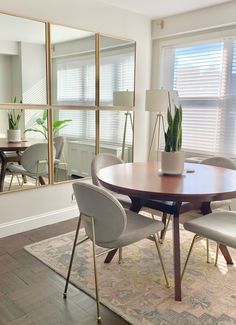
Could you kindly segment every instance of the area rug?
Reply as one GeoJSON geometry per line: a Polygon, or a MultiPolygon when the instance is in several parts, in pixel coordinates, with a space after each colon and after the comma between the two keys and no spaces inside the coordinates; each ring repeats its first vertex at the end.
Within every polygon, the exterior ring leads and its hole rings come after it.
{"type": "MultiPolygon", "coordinates": [[[[227,266],[222,256],[219,256],[218,267],[214,267],[215,243],[210,244],[211,265],[206,263],[206,245],[205,240],[198,241],[195,247],[182,284],[182,302],[174,301],[173,277],[172,232],[168,230],[166,239],[161,249],[168,274],[172,284],[170,289],[166,289],[164,279],[154,243],[149,240],[144,240],[123,249],[123,262],[118,265],[116,256],[110,264],[103,264],[104,257],[98,258],[98,263],[100,286],[100,294],[102,303],[129,322],[134,325],[171,324],[188,325],[195,324],[218,324],[223,325],[236,324],[236,271],[235,266],[227,266]]],[[[64,277],[66,276],[75,232],[71,232],[24,247],[26,250],[64,277]]],[[[92,251],[89,240],[77,248],[71,278],[72,283],[85,292],[94,297],[94,285],[92,251]]],[[[181,257],[184,262],[192,238],[192,234],[182,229],[181,234],[181,257]]],[[[231,250],[232,256],[236,262],[236,251],[231,250]]],[[[80,237],[84,238],[84,232],[80,237]]],[[[68,289],[68,297],[71,290],[68,289]]]]}

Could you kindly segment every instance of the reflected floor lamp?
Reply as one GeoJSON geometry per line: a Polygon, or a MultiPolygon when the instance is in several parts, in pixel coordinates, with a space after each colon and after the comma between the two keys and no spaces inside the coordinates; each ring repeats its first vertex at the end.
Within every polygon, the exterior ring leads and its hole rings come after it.
{"type": "Polygon", "coordinates": [[[165,129],[164,126],[164,119],[163,115],[168,112],[167,111],[169,106],[171,110],[172,108],[176,102],[178,95],[177,91],[172,91],[161,89],[154,89],[152,90],[147,90],[146,93],[146,101],[145,110],[148,111],[152,112],[156,112],[156,117],[153,131],[152,133],[151,142],[148,155],[148,160],[150,160],[150,157],[153,144],[156,134],[157,136],[157,160],[160,160],[160,154],[159,156],[160,146],[160,138],[161,124],[163,133],[165,129]]]}
{"type": "MultiPolygon", "coordinates": [[[[113,105],[115,106],[119,106],[123,108],[125,107],[126,108],[133,107],[134,99],[134,92],[132,91],[117,91],[113,93],[113,105]]],[[[125,120],[123,134],[122,150],[121,155],[121,159],[124,160],[125,152],[125,148],[126,138],[128,119],[130,122],[131,129],[132,131],[132,136],[133,134],[133,130],[132,113],[129,111],[128,111],[124,113],[125,115],[125,120]]]]}

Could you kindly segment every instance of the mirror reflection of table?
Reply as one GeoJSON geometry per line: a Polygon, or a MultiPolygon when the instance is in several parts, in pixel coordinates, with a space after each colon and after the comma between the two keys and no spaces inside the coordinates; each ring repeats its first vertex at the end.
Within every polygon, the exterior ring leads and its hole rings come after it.
{"type": "MultiPolygon", "coordinates": [[[[167,212],[173,214],[173,242],[174,264],[175,290],[175,300],[181,301],[181,272],[180,249],[179,222],[179,213],[188,211],[185,209],[181,210],[181,206],[187,207],[182,203],[189,202],[190,208],[199,206],[203,214],[211,213],[210,202],[215,201],[236,198],[236,171],[224,168],[200,164],[186,163],[184,175],[176,176],[162,175],[160,171],[160,166],[155,162],[149,162],[147,163],[132,163],[120,164],[104,168],[98,172],[97,177],[103,186],[115,192],[130,196],[132,201],[131,210],[138,212],[142,206],[142,199],[151,199],[169,201],[173,202],[172,211],[167,212]]],[[[226,246],[221,245],[220,248],[228,264],[232,264],[232,260],[226,246]]]]}
{"type": "Polygon", "coordinates": [[[1,165],[0,180],[0,192],[3,192],[4,188],[4,182],[6,173],[7,165],[10,162],[20,162],[20,152],[22,152],[27,148],[33,144],[38,142],[40,141],[34,140],[25,141],[17,142],[10,142],[5,138],[1,138],[0,141],[0,161],[1,165]]]}

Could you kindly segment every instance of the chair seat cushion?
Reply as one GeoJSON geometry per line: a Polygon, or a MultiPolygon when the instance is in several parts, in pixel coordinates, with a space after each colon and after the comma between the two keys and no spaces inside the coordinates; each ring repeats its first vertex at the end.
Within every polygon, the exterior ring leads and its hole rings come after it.
{"type": "Polygon", "coordinates": [[[232,202],[231,200],[224,200],[220,201],[215,201],[211,202],[211,209],[214,210],[220,208],[222,208],[229,209],[232,202]]]}
{"type": "MultiPolygon", "coordinates": [[[[26,175],[31,177],[35,177],[36,175],[37,174],[33,174],[23,168],[23,166],[18,164],[12,163],[8,165],[7,169],[11,172],[17,174],[26,175]]],[[[40,175],[40,176],[47,175],[46,173],[42,174],[41,172],[40,175]]]]}
{"type": "Polygon", "coordinates": [[[221,243],[231,247],[236,248],[236,213],[228,211],[221,211],[217,212],[214,212],[210,214],[188,221],[183,224],[185,229],[202,236],[221,243]]]}
{"type": "Polygon", "coordinates": [[[164,228],[164,224],[158,220],[154,220],[126,209],[125,210],[125,211],[127,215],[127,224],[126,228],[124,232],[117,240],[107,243],[96,243],[100,246],[108,248],[117,248],[129,245],[140,240],[160,231],[164,228]]]}

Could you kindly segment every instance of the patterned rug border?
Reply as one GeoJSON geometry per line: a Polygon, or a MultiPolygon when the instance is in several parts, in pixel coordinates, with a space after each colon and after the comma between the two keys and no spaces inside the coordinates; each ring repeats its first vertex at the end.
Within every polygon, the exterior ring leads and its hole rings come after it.
{"type": "MultiPolygon", "coordinates": [[[[198,242],[199,248],[195,248],[196,252],[193,258],[193,264],[194,268],[189,270],[187,274],[187,281],[195,281],[195,282],[189,282],[192,289],[196,291],[196,296],[191,296],[185,288],[185,296],[183,300],[183,305],[179,307],[174,303],[173,290],[166,295],[166,293],[157,310],[151,299],[159,298],[153,290],[147,285],[147,292],[150,296],[147,295],[145,299],[140,300],[139,284],[143,281],[143,285],[153,278],[145,278],[146,273],[137,273],[144,277],[144,281],[139,277],[135,283],[132,279],[129,291],[126,279],[120,278],[118,274],[121,270],[128,271],[133,265],[134,260],[134,268],[142,253],[149,259],[155,250],[151,253],[147,255],[147,249],[146,244],[135,244],[130,246],[130,251],[126,254],[127,262],[124,263],[124,269],[115,268],[115,271],[109,279],[105,278],[101,273],[100,284],[105,280],[108,285],[107,287],[101,286],[101,291],[104,287],[103,295],[100,300],[102,304],[127,322],[134,325],[148,325],[161,324],[170,325],[177,324],[207,324],[211,325],[220,324],[236,324],[236,311],[228,308],[235,308],[236,304],[236,289],[231,288],[232,279],[232,272],[229,273],[227,278],[220,278],[221,289],[230,289],[225,297],[221,308],[214,315],[214,310],[221,301],[222,290],[220,291],[220,297],[216,295],[218,300],[211,304],[212,300],[207,300],[208,296],[204,292],[205,284],[209,294],[214,293],[215,285],[214,278],[208,277],[207,283],[201,282],[195,287],[196,279],[199,277],[205,278],[208,273],[208,268],[207,264],[202,264],[205,260],[205,255],[199,254],[205,246],[205,242],[198,242]],[[119,287],[120,280],[123,281],[123,286],[119,287]],[[130,301],[131,305],[127,304],[126,298],[130,301]],[[132,295],[133,293],[137,294],[133,300],[132,295]],[[168,301],[171,297],[171,307],[168,301]],[[114,290],[114,296],[112,293],[112,287],[114,290]],[[136,291],[136,282],[138,285],[136,291]],[[115,283],[114,289],[112,284],[115,283]]],[[[72,231],[31,244],[24,247],[25,250],[64,279],[66,278],[67,268],[69,262],[71,251],[71,247],[74,237],[75,231],[72,231]]],[[[93,281],[92,259],[89,246],[91,243],[87,242],[81,256],[81,261],[77,259],[76,267],[71,275],[71,284],[91,297],[95,300],[95,290],[89,281],[93,281]],[[89,273],[86,265],[83,261],[90,256],[90,262],[89,273]]],[[[219,268],[212,268],[210,275],[214,275],[214,270],[218,270],[216,276],[224,271],[227,267],[224,263],[223,257],[220,257],[219,268]]],[[[181,233],[185,233],[182,243],[187,243],[193,235],[181,229],[181,233]]],[[[100,261],[100,269],[110,272],[113,265],[107,265],[100,261]]],[[[172,241],[171,237],[166,239],[166,253],[170,252],[172,241]]],[[[158,281],[162,294],[164,289],[163,276],[158,281]]],[[[170,263],[168,272],[173,275],[170,263]]],[[[83,238],[85,232],[81,231],[80,234],[83,238]]],[[[136,271],[132,267],[131,274],[136,271]]],[[[183,251],[187,254],[186,247],[183,251]]],[[[215,254],[215,250],[210,252],[215,254]]],[[[153,274],[149,272],[148,267],[148,274],[153,274]]],[[[150,249],[148,245],[148,253],[150,249]]],[[[146,267],[143,271],[147,271],[146,267]]],[[[94,319],[96,315],[94,311],[94,319]]]]}
{"type": "MultiPolygon", "coordinates": [[[[66,280],[66,277],[62,274],[57,271],[48,263],[42,260],[36,256],[32,250],[33,247],[39,244],[41,244],[49,242],[53,239],[61,238],[69,234],[75,233],[75,231],[71,231],[73,232],[68,232],[61,235],[55,236],[35,243],[24,246],[24,250],[31,254],[33,256],[42,263],[48,267],[64,279],[66,280]]],[[[121,313],[121,311],[116,307],[108,301],[106,299],[100,298],[100,303],[112,311],[132,325],[143,325],[142,323],[135,318],[131,316],[127,316],[121,313]]],[[[87,294],[91,297],[96,301],[95,296],[95,292],[92,291],[85,287],[86,286],[76,284],[74,281],[70,281],[70,285],[71,285],[87,294]]],[[[63,291],[62,293],[62,300],[63,298],[63,291]]],[[[69,299],[69,294],[68,292],[68,298],[66,299],[69,299]]],[[[69,287],[68,290],[69,292],[69,287]]]]}

